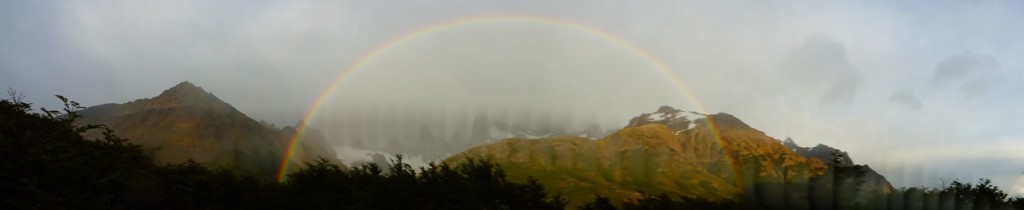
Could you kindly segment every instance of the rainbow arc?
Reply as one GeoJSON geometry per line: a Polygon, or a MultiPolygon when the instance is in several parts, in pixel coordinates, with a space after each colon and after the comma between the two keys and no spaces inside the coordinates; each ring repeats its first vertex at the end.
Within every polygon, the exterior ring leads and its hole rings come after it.
{"type": "MultiPolygon", "coordinates": [[[[307,122],[316,117],[318,112],[331,97],[335,91],[342,87],[345,81],[351,78],[353,74],[369,63],[387,52],[400,48],[405,44],[420,37],[441,31],[481,24],[490,24],[506,22],[521,22],[533,24],[540,24],[567,28],[584,32],[598,37],[615,45],[625,48],[634,53],[653,65],[681,91],[686,99],[700,112],[707,113],[706,109],[699,102],[695,94],[686,86],[684,81],[678,76],[663,62],[647,51],[626,40],[598,28],[567,20],[546,17],[506,15],[508,16],[484,16],[465,18],[436,24],[425,27],[395,38],[373,49],[356,60],[346,68],[340,71],[333,81],[321,93],[303,119],[307,122]]],[[[290,139],[276,175],[278,181],[285,181],[288,172],[293,165],[292,161],[296,146],[306,130],[306,125],[298,127],[298,133],[290,139]]],[[[715,137],[723,147],[722,150],[730,157],[721,136],[716,124],[708,118],[709,124],[714,131],[715,137]]],[[[732,171],[735,176],[737,171],[734,162],[731,162],[732,171]]]]}

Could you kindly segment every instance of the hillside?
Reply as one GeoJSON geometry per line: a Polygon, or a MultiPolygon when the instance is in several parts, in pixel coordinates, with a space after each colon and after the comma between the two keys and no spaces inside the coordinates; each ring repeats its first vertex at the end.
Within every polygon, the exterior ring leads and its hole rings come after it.
{"type": "Polygon", "coordinates": [[[859,186],[856,190],[859,201],[867,201],[872,194],[886,194],[890,193],[894,190],[890,182],[883,176],[866,165],[857,165],[848,153],[827,145],[819,144],[813,147],[802,147],[798,145],[791,139],[788,138],[782,142],[784,146],[792,150],[799,155],[820,160],[826,163],[831,170],[819,180],[819,185],[827,183],[836,183],[836,177],[845,184],[849,184],[861,182],[859,186]],[[837,166],[843,168],[848,174],[835,175],[837,166]]]}
{"type": "Polygon", "coordinates": [[[706,198],[712,200],[736,200],[753,199],[773,202],[768,205],[806,207],[810,189],[807,184],[814,177],[824,175],[829,170],[821,160],[801,156],[784,146],[780,142],[749,126],[729,114],[704,115],[684,112],[670,107],[663,107],[656,112],[644,114],[632,120],[628,126],[613,134],[596,140],[572,137],[531,139],[508,139],[470,149],[459,156],[449,158],[447,162],[456,164],[464,162],[466,158],[481,157],[495,161],[502,165],[511,177],[522,179],[531,175],[556,192],[562,192],[573,201],[570,206],[578,205],[591,199],[594,193],[607,195],[617,201],[637,198],[643,193],[706,198]]]}
{"type": "MultiPolygon", "coordinates": [[[[208,166],[229,168],[262,175],[272,175],[277,171],[287,145],[296,132],[294,128],[288,127],[278,130],[257,122],[198,86],[188,82],[183,82],[152,98],[141,99],[121,104],[107,104],[91,107],[77,112],[85,117],[80,123],[87,124],[103,124],[114,130],[116,134],[144,147],[158,162],[181,162],[191,159],[208,166]]],[[[327,158],[337,157],[320,135],[304,135],[296,153],[302,156],[297,160],[307,160],[320,156],[327,158]]],[[[85,135],[94,137],[102,134],[95,131],[85,135]]]]}

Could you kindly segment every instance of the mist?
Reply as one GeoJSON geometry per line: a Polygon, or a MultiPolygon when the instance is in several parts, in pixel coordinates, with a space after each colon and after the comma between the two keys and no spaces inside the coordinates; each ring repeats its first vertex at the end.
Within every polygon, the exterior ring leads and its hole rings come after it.
{"type": "Polygon", "coordinates": [[[195,82],[248,115],[280,125],[292,125],[304,119],[340,144],[362,135],[409,139],[427,130],[438,138],[471,137],[474,118],[487,115],[487,121],[507,121],[541,129],[549,118],[557,127],[581,131],[596,123],[604,130],[619,128],[632,117],[664,105],[708,113],[729,112],[777,139],[790,137],[805,147],[821,143],[845,149],[860,163],[872,165],[899,186],[934,185],[933,179],[991,177],[997,185],[1015,192],[1024,191],[1021,178],[1024,162],[1015,149],[1024,144],[1021,96],[1024,47],[1020,42],[1023,4],[1009,1],[961,2],[806,2],[794,5],[777,2],[622,2],[564,1],[487,2],[481,1],[414,2],[373,1],[299,2],[113,1],[100,3],[68,2],[2,2],[0,11],[0,85],[23,91],[29,101],[43,107],[61,107],[51,95],[62,94],[90,106],[151,97],[182,81],[195,82]],[[478,16],[522,15],[564,20],[608,33],[650,55],[650,59],[628,47],[579,29],[520,21],[474,24],[435,31],[407,40],[370,59],[356,70],[349,67],[397,39],[439,24],[478,16]],[[662,62],[676,78],[670,78],[650,60],[662,62]],[[328,89],[342,75],[348,75],[336,89],[328,89]],[[677,82],[694,94],[689,98],[677,82]],[[984,161],[1000,162],[992,165],[977,164],[984,161]]]}

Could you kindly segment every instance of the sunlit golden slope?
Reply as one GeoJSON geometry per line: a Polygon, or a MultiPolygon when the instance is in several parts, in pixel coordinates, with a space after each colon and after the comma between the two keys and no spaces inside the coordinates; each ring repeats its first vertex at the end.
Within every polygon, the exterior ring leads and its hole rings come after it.
{"type": "Polygon", "coordinates": [[[770,198],[774,196],[780,201],[806,199],[807,186],[792,186],[807,183],[812,176],[826,174],[827,166],[819,160],[799,156],[776,140],[752,128],[727,113],[707,116],[719,127],[720,141],[706,119],[698,119],[692,128],[688,128],[689,119],[677,116],[670,119],[682,120],[687,122],[670,123],[676,129],[670,129],[663,120],[640,120],[616,133],[597,140],[578,138],[510,139],[473,148],[461,155],[450,158],[447,162],[457,164],[465,161],[466,157],[482,157],[500,163],[511,177],[521,179],[530,176],[538,179],[553,190],[563,193],[573,200],[571,206],[589,201],[595,193],[609,196],[616,200],[636,198],[641,192],[658,194],[663,193],[674,196],[691,196],[716,200],[725,199],[742,199],[747,197],[770,198]]]}

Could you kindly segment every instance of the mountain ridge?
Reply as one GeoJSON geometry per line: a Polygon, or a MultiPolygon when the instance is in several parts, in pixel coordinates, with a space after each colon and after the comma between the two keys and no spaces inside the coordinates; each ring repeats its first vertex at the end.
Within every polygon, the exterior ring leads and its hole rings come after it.
{"type": "MultiPolygon", "coordinates": [[[[118,135],[129,139],[134,143],[141,145],[153,154],[154,159],[160,162],[182,162],[190,159],[209,166],[222,167],[272,177],[278,169],[289,141],[295,135],[295,131],[280,130],[272,128],[254,120],[200,87],[186,81],[163,91],[156,97],[135,100],[121,104],[104,104],[77,111],[83,118],[81,124],[103,124],[114,130],[118,135]]],[[[308,151],[309,155],[320,156],[330,159],[337,158],[328,147],[319,151],[308,151]]],[[[302,141],[325,146],[325,140],[320,135],[310,135],[302,141]]],[[[89,132],[86,136],[100,136],[99,132],[89,132]]],[[[303,160],[313,158],[297,158],[303,160]]]]}
{"type": "Polygon", "coordinates": [[[807,209],[816,204],[807,202],[820,191],[833,185],[823,178],[832,170],[825,161],[799,154],[779,140],[771,137],[727,113],[705,114],[684,111],[664,105],[654,112],[634,117],[626,127],[619,131],[595,140],[573,137],[526,139],[512,138],[472,148],[444,162],[458,164],[477,157],[489,159],[502,165],[511,177],[521,179],[532,176],[554,191],[563,193],[573,201],[570,206],[580,205],[582,201],[590,200],[593,194],[602,194],[618,201],[637,199],[643,193],[702,198],[712,200],[758,200],[770,206],[798,209],[807,209]]]}
{"type": "Polygon", "coordinates": [[[793,139],[787,138],[781,143],[786,147],[803,156],[820,160],[826,163],[830,169],[829,174],[827,174],[832,176],[823,178],[832,182],[844,182],[851,183],[860,182],[857,191],[857,196],[860,201],[866,201],[870,195],[879,193],[886,194],[894,190],[891,183],[883,176],[867,165],[856,165],[852,158],[847,152],[822,144],[818,144],[813,147],[800,147],[793,139]],[[841,167],[840,171],[849,171],[848,174],[836,174],[844,172],[836,172],[841,167]]]}

